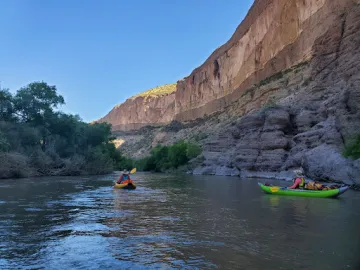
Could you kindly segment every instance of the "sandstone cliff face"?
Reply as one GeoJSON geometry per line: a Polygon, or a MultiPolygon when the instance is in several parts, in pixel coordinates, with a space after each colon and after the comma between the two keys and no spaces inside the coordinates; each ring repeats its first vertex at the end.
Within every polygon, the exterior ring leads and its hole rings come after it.
{"type": "Polygon", "coordinates": [[[116,112],[106,118],[127,128],[129,123],[136,124],[165,123],[175,119],[183,121],[179,127],[174,128],[170,125],[149,130],[134,137],[123,135],[125,152],[138,158],[148,155],[152,145],[173,143],[180,139],[196,141],[203,146],[203,155],[191,163],[189,170],[195,174],[238,175],[245,177],[252,176],[266,176],[288,178],[293,168],[303,167],[308,177],[317,180],[328,180],[360,185],[360,160],[345,159],[341,154],[347,140],[360,132],[360,0],[256,0],[244,22],[238,28],[230,41],[214,52],[204,64],[183,80],[178,82],[176,92],[162,100],[152,101],[151,108],[158,108],[157,113],[144,113],[142,105],[149,101],[140,100],[137,105],[131,102],[119,110],[133,114],[117,123],[116,112]]]}
{"type": "Polygon", "coordinates": [[[106,122],[111,123],[114,131],[119,130],[126,131],[131,130],[135,130],[148,125],[164,124],[168,123],[173,119],[175,104],[175,96],[174,92],[169,94],[154,96],[140,96],[128,99],[123,103],[115,107],[105,116],[96,122],[106,122]]]}
{"type": "MultiPolygon", "coordinates": [[[[285,172],[300,166],[304,168],[307,176],[317,180],[324,180],[337,181],[349,184],[360,184],[360,171],[359,160],[344,159],[341,154],[345,141],[360,132],[360,5],[354,2],[332,21],[327,31],[316,39],[313,48],[313,56],[310,64],[300,71],[295,71],[286,78],[289,82],[289,86],[285,86],[281,79],[262,87],[262,92],[268,92],[272,89],[288,89],[288,96],[279,99],[277,103],[240,118],[226,125],[211,137],[204,145],[204,163],[193,172],[200,174],[250,175],[265,176],[260,172],[276,172],[278,177],[280,172],[285,172]],[[296,79],[297,74],[307,74],[311,75],[306,79],[296,79]],[[292,88],[293,82],[298,82],[299,88],[292,88]]],[[[245,106],[239,101],[239,105],[232,106],[231,110],[237,110],[245,106]]]]}
{"type": "Polygon", "coordinates": [[[278,75],[271,77],[242,93],[240,98],[220,112],[211,116],[184,124],[174,131],[170,128],[159,128],[143,137],[151,140],[146,144],[149,150],[152,143],[170,144],[179,139],[198,141],[203,147],[203,155],[191,163],[189,170],[195,174],[255,176],[287,179],[292,176],[292,168],[303,167],[307,176],[312,179],[333,181],[360,185],[360,159],[356,160],[346,159],[341,155],[346,141],[360,131],[360,3],[349,1],[344,9],[336,8],[332,14],[332,19],[324,32],[316,38],[312,45],[310,60],[294,67],[284,70],[278,75]]]}
{"type": "Polygon", "coordinates": [[[340,16],[345,8],[353,5],[354,0],[257,0],[230,40],[214,52],[203,65],[196,69],[186,78],[178,82],[175,100],[175,119],[182,121],[192,120],[223,109],[233,102],[241,98],[244,92],[255,84],[268,77],[302,62],[310,60],[313,54],[315,41],[331,28],[334,22],[340,16]]]}
{"type": "MultiPolygon", "coordinates": [[[[203,117],[222,110],[234,102],[239,100],[246,106],[238,115],[243,115],[252,110],[256,110],[269,101],[270,92],[265,93],[255,92],[256,97],[251,97],[251,104],[247,104],[249,100],[249,93],[253,95],[250,90],[267,78],[300,64],[311,60],[316,50],[316,40],[333,27],[333,21],[338,21],[346,9],[355,4],[357,0],[256,0],[243,21],[228,42],[219,48],[206,60],[204,64],[196,69],[187,77],[177,82],[175,94],[161,96],[154,96],[150,98],[140,97],[130,99],[115,108],[99,122],[110,122],[115,130],[123,130],[138,129],[146,125],[167,123],[172,120],[187,121],[203,117]]],[[[287,94],[283,87],[270,90],[273,95],[281,88],[280,98],[287,94]]]]}

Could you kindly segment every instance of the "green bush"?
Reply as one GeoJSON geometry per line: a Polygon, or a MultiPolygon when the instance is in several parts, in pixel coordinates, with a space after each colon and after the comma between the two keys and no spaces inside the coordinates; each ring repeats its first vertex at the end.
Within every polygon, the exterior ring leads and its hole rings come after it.
{"type": "Polygon", "coordinates": [[[0,90],[0,153],[16,153],[5,157],[9,157],[0,170],[0,177],[19,177],[27,175],[31,172],[36,175],[62,175],[93,174],[106,173],[119,168],[132,168],[133,161],[122,156],[112,143],[111,124],[101,123],[88,124],[82,121],[80,117],[76,115],[66,114],[55,109],[64,103],[63,97],[57,94],[56,86],[50,86],[44,82],[34,82],[20,89],[13,96],[9,91],[0,90]],[[24,165],[24,174],[20,170],[20,164],[24,165]],[[26,158],[26,166],[23,164],[26,158]]]}
{"type": "Polygon", "coordinates": [[[358,135],[353,139],[348,140],[346,144],[345,143],[344,156],[346,157],[354,159],[359,159],[360,157],[360,135],[358,135]]]}
{"type": "Polygon", "coordinates": [[[184,141],[180,141],[170,146],[165,146],[157,145],[151,152],[150,156],[133,162],[134,167],[141,171],[151,171],[160,172],[175,168],[187,164],[189,160],[198,156],[202,153],[201,147],[196,144],[190,143],[184,141]]]}
{"type": "Polygon", "coordinates": [[[186,153],[189,160],[194,158],[200,155],[202,151],[201,147],[199,145],[190,143],[187,146],[187,151],[186,153]]]}

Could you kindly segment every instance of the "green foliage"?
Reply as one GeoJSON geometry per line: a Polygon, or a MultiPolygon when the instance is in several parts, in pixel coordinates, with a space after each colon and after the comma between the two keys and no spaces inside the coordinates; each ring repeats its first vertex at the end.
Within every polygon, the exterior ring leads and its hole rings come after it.
{"type": "Polygon", "coordinates": [[[262,86],[267,84],[273,81],[279,80],[280,79],[284,76],[284,72],[279,72],[271,76],[266,78],[266,79],[260,81],[259,85],[262,86]]]}
{"type": "Polygon", "coordinates": [[[189,160],[187,156],[187,144],[183,141],[181,141],[171,146],[169,150],[169,154],[168,156],[170,164],[175,168],[178,168],[178,166],[186,164],[188,161],[189,160]]]}
{"type": "Polygon", "coordinates": [[[201,147],[199,145],[195,144],[188,144],[187,146],[187,150],[186,154],[188,159],[190,160],[200,155],[202,151],[201,147]]]}
{"type": "Polygon", "coordinates": [[[13,107],[13,98],[11,94],[8,90],[0,90],[0,119],[5,121],[12,120],[13,114],[12,116],[14,108],[13,107]]]}
{"type": "Polygon", "coordinates": [[[170,146],[164,146],[158,145],[151,151],[151,156],[138,160],[134,161],[133,165],[140,171],[152,171],[159,172],[164,171],[169,169],[178,168],[178,167],[186,164],[191,159],[196,157],[201,154],[201,147],[195,144],[189,143],[184,141],[180,141],[170,146]]]}
{"type": "Polygon", "coordinates": [[[346,142],[344,151],[343,155],[348,158],[357,159],[359,159],[360,157],[360,135],[358,135],[353,139],[351,139],[346,142]]]}
{"type": "MultiPolygon", "coordinates": [[[[282,79],[284,76],[293,71],[296,73],[304,66],[308,65],[308,61],[305,61],[285,70],[279,72],[268,77],[263,80],[261,80],[258,86],[262,86],[274,81],[282,79]]],[[[285,82],[286,86],[287,85],[289,80],[287,79],[285,82]]]]}
{"type": "Polygon", "coordinates": [[[54,109],[61,105],[65,103],[64,98],[56,93],[56,87],[47,85],[45,82],[34,82],[20,89],[13,98],[14,107],[21,121],[29,123],[32,123],[36,125],[43,124],[47,117],[51,117],[54,109]]]}
{"type": "MultiPolygon", "coordinates": [[[[50,86],[43,82],[34,82],[22,88],[14,96],[8,91],[0,90],[0,152],[17,153],[7,155],[13,158],[5,164],[16,162],[23,164],[27,160],[24,172],[29,165],[32,169],[26,171],[34,171],[38,174],[56,174],[69,175],[85,173],[95,174],[109,172],[116,168],[124,167],[130,169],[133,161],[123,157],[112,142],[111,125],[104,123],[87,124],[81,120],[79,116],[67,114],[54,110],[65,102],[62,96],[56,93],[56,86],[50,86]]],[[[0,174],[0,178],[10,174],[8,169],[4,168],[4,175],[0,174]]]]}

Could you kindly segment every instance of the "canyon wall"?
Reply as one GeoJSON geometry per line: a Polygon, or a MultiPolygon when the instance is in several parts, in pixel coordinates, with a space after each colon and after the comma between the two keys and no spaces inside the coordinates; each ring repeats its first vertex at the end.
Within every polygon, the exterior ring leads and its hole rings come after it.
{"type": "Polygon", "coordinates": [[[256,0],[246,17],[229,41],[217,50],[207,59],[203,65],[196,69],[186,78],[178,82],[175,98],[175,119],[181,121],[192,120],[214,112],[222,110],[227,106],[241,97],[245,91],[270,76],[305,61],[309,61],[313,55],[315,41],[332,27],[334,21],[341,15],[345,7],[351,6],[354,2],[353,0],[256,0]]]}
{"type": "MultiPolygon", "coordinates": [[[[359,0],[255,0],[247,15],[228,42],[214,51],[212,55],[199,67],[194,70],[189,76],[177,82],[176,91],[165,95],[139,96],[129,99],[122,104],[115,107],[110,113],[98,121],[112,123],[114,130],[127,130],[138,129],[147,125],[166,124],[173,120],[184,122],[193,120],[223,110],[232,103],[241,100],[243,104],[249,101],[248,93],[268,78],[300,64],[310,62],[314,56],[316,40],[329,30],[333,25],[333,21],[339,21],[345,9],[357,4],[359,0]]],[[[252,101],[250,108],[237,113],[241,115],[260,108],[269,101],[269,95],[259,95],[260,99],[252,101]]],[[[278,90],[271,89],[273,94],[278,90]]],[[[282,98],[287,93],[281,93],[282,98]]]]}
{"type": "MultiPolygon", "coordinates": [[[[237,74],[227,78],[220,64],[232,60],[226,58],[214,69],[214,60],[221,58],[223,48],[219,48],[208,60],[189,77],[178,83],[175,98],[175,116],[184,123],[176,122],[164,127],[145,130],[130,140],[123,134],[125,153],[137,158],[148,155],[153,144],[171,144],[181,139],[197,142],[202,146],[203,152],[199,157],[192,161],[187,169],[189,173],[197,174],[254,176],[291,179],[293,168],[302,167],[309,179],[334,181],[360,187],[360,158],[344,156],[345,144],[354,149],[358,149],[350,144],[360,133],[360,0],[336,1],[288,1],[287,3],[279,1],[257,1],[250,12],[264,13],[271,3],[284,3],[283,7],[292,3],[313,7],[312,12],[298,12],[301,18],[307,18],[307,28],[303,27],[297,39],[272,58],[251,76],[261,76],[242,90],[236,89],[232,93],[210,101],[214,96],[224,94],[210,89],[220,89],[221,84],[210,88],[211,80],[219,82],[219,78],[235,83],[237,74]],[[181,104],[181,97],[190,102],[181,104]],[[218,70],[220,74],[214,77],[214,70],[218,70]],[[261,78],[262,72],[270,72],[261,78]],[[239,98],[227,99],[233,95],[239,98]],[[206,114],[210,114],[201,118],[196,117],[206,114]],[[295,48],[308,48],[301,51],[295,48]],[[255,6],[261,2],[265,5],[255,6]]],[[[230,46],[234,36],[224,48],[237,48],[230,46]]],[[[255,25],[251,20],[247,25],[255,25]]],[[[252,18],[248,16],[244,22],[252,18]]],[[[235,61],[231,66],[237,66],[235,61]]],[[[273,36],[274,43],[277,36],[273,36]]]]}

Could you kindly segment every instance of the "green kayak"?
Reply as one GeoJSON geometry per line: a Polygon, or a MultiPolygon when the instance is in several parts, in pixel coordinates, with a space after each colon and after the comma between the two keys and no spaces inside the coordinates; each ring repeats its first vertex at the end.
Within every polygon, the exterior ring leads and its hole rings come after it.
{"type": "Polygon", "coordinates": [[[268,194],[284,195],[291,196],[313,197],[328,198],[332,197],[336,197],[348,190],[348,187],[341,187],[337,189],[327,190],[323,191],[317,190],[312,190],[292,189],[288,189],[283,187],[275,186],[267,186],[261,183],[257,183],[263,191],[268,194]]]}

